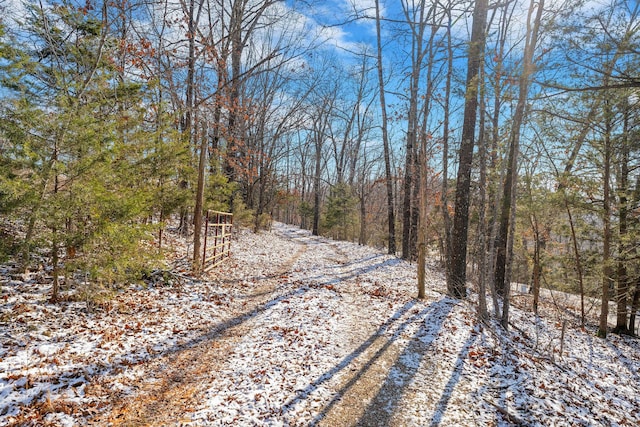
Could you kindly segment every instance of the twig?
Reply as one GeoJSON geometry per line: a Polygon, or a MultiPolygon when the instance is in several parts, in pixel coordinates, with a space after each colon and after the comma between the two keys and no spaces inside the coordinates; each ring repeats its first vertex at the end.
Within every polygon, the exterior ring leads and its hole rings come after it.
{"type": "Polygon", "coordinates": [[[491,401],[484,399],[483,400],[494,407],[511,423],[524,426],[528,425],[528,423],[527,423],[516,416],[510,413],[504,408],[501,407],[495,403],[491,401]]]}

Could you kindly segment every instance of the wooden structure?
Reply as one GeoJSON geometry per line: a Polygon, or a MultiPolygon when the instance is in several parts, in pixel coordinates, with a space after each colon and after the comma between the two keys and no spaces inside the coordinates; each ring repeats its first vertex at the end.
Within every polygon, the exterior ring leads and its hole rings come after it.
{"type": "Polygon", "coordinates": [[[207,272],[219,265],[226,259],[230,257],[233,226],[233,214],[224,212],[214,211],[207,211],[206,215],[204,239],[202,254],[202,267],[204,272],[207,272]]]}

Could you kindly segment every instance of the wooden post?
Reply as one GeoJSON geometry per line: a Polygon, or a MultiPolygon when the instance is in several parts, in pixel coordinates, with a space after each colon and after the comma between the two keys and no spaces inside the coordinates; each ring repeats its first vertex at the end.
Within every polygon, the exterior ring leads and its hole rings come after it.
{"type": "Polygon", "coordinates": [[[205,223],[204,240],[203,244],[202,261],[202,269],[204,269],[205,265],[206,258],[207,244],[207,239],[209,223],[209,211],[207,211],[206,216],[205,223]]]}
{"type": "Polygon", "coordinates": [[[214,236],[214,246],[213,261],[215,264],[217,250],[218,244],[218,236],[220,220],[220,213],[216,212],[216,224],[214,236]]]}
{"type": "MultiPolygon", "coordinates": [[[[206,232],[205,241],[205,249],[207,246],[209,228],[213,226],[215,230],[212,232],[213,242],[213,253],[208,255],[204,251],[202,258],[203,270],[206,272],[214,268],[230,256],[233,220],[233,215],[229,213],[214,211],[207,211],[206,216],[206,223],[205,228],[206,232]]],[[[208,246],[211,246],[210,241],[208,246]]]]}
{"type": "Polygon", "coordinates": [[[224,220],[221,220],[221,229],[222,233],[221,250],[222,251],[220,255],[221,261],[222,259],[223,261],[226,250],[227,240],[227,215],[223,215],[224,220]]]}
{"type": "Polygon", "coordinates": [[[227,257],[230,257],[231,251],[231,241],[233,225],[233,217],[231,214],[230,218],[230,222],[229,233],[230,233],[228,245],[229,245],[227,255],[227,257]]]}

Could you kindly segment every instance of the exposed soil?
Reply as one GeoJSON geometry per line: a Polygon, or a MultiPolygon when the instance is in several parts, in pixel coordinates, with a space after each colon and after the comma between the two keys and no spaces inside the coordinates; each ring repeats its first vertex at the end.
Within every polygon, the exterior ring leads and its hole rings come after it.
{"type": "MultiPolygon", "coordinates": [[[[159,426],[176,425],[192,421],[188,414],[192,413],[200,402],[208,384],[215,378],[220,368],[233,353],[232,350],[240,338],[253,328],[249,318],[264,307],[265,303],[273,299],[283,280],[287,278],[294,264],[307,249],[304,243],[287,259],[283,259],[280,265],[261,266],[260,270],[269,269],[266,276],[259,282],[259,286],[249,289],[243,304],[243,313],[234,318],[221,331],[214,331],[195,345],[175,351],[156,360],[148,369],[149,375],[139,387],[139,391],[135,397],[116,398],[116,402],[110,412],[91,420],[90,424],[98,426],[107,424],[115,426],[159,426]]],[[[231,283],[241,281],[243,277],[234,278],[226,277],[226,281],[231,283]]]]}
{"type": "Polygon", "coordinates": [[[446,298],[442,273],[436,265],[428,265],[426,299],[415,299],[416,266],[363,246],[311,236],[307,231],[276,223],[270,233],[239,232],[229,261],[200,279],[188,275],[188,241],[167,233],[174,252],[166,254],[173,267],[154,276],[159,280],[125,287],[105,306],[91,307],[79,300],[43,304],[50,285],[37,274],[13,275],[2,265],[0,311],[0,426],[304,426],[540,426],[553,425],[638,426],[637,400],[640,395],[640,346],[635,338],[612,334],[605,340],[595,339],[591,323],[582,331],[570,303],[558,309],[558,296],[541,295],[541,317],[533,316],[526,303],[530,297],[519,293],[514,297],[510,331],[503,331],[495,321],[481,327],[477,324],[473,293],[467,301],[446,298]]]}

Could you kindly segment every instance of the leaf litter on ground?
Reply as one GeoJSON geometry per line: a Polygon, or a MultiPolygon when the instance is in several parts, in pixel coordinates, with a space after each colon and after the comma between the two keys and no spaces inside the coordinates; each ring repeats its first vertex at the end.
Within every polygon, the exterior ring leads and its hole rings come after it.
{"type": "Polygon", "coordinates": [[[108,304],[90,309],[81,301],[46,302],[50,286],[42,273],[16,275],[11,265],[0,266],[0,425],[119,425],[117,418],[107,416],[118,402],[144,398],[141,391],[163,386],[161,363],[197,345],[214,347],[226,340],[225,353],[217,355],[216,366],[188,367],[209,372],[181,414],[172,413],[154,425],[239,425],[290,426],[323,425],[462,426],[482,425],[627,426],[640,425],[640,343],[633,337],[610,335],[605,341],[594,337],[593,326],[584,331],[546,304],[539,317],[517,306],[512,309],[511,328],[505,332],[495,322],[478,326],[473,297],[463,302],[446,297],[444,277],[435,259],[428,262],[427,299],[416,300],[416,266],[369,247],[317,237],[296,227],[275,223],[271,232],[238,232],[233,243],[231,258],[214,271],[197,279],[186,272],[188,242],[169,232],[168,262],[177,268],[166,279],[132,285],[117,294],[108,304]]]}

